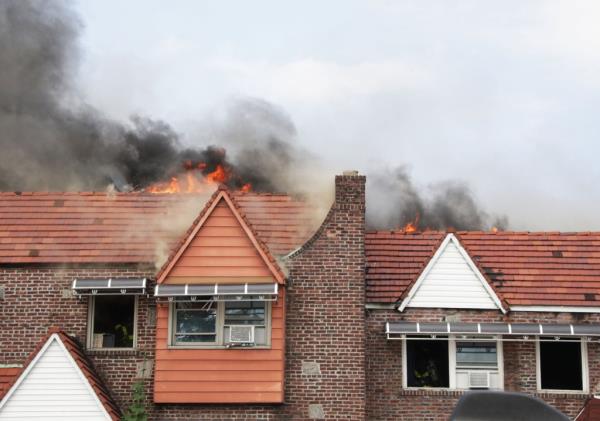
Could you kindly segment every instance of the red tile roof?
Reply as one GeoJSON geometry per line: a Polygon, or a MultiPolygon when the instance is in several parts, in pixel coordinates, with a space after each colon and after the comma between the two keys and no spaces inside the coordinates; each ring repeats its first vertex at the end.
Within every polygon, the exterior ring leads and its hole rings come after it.
{"type": "MultiPolygon", "coordinates": [[[[471,257],[482,270],[502,299],[512,305],[600,306],[600,233],[518,232],[460,232],[454,233],[471,257]]],[[[368,268],[366,280],[368,302],[393,303],[400,299],[409,285],[417,278],[445,237],[445,232],[406,233],[401,231],[389,232],[367,232],[365,248],[368,268]]]]}
{"type": "Polygon", "coordinates": [[[586,402],[582,410],[579,414],[575,419],[575,421],[592,421],[600,419],[600,399],[594,397],[590,397],[586,402]]]}
{"type": "Polygon", "coordinates": [[[13,383],[20,372],[21,372],[22,368],[18,367],[0,367],[0,400],[2,399],[10,387],[13,383]]]}
{"type": "MultiPolygon", "coordinates": [[[[158,240],[164,242],[173,247],[201,210],[206,199],[199,195],[135,193],[11,193],[0,193],[0,264],[47,263],[154,263],[158,240]],[[169,229],[169,218],[182,212],[173,210],[187,203],[195,203],[194,211],[185,225],[177,229],[169,229]]],[[[254,229],[274,254],[286,254],[302,244],[311,235],[311,212],[307,204],[284,194],[234,193],[235,197],[254,229]]]]}
{"type": "Polygon", "coordinates": [[[59,338],[78,366],[88,381],[103,406],[111,418],[116,421],[120,419],[121,411],[112,398],[108,390],[95,370],[93,365],[84,352],[82,347],[75,339],[64,332],[56,328],[51,328],[29,355],[22,368],[18,368],[16,372],[12,372],[12,376],[4,385],[3,393],[0,394],[1,400],[18,379],[21,373],[26,370],[29,365],[35,358],[53,334],[57,334],[59,338]]]}

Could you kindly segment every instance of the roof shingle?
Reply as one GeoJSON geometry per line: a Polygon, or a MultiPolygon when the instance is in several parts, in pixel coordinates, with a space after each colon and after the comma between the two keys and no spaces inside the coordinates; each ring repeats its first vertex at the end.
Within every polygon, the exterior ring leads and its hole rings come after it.
{"type": "MultiPolygon", "coordinates": [[[[501,297],[511,305],[592,306],[600,306],[600,233],[499,232],[459,231],[456,235],[473,260],[477,263],[501,297]]],[[[368,267],[366,283],[368,301],[393,303],[400,299],[406,289],[419,275],[445,236],[445,232],[408,233],[401,231],[367,232],[365,248],[368,267]]]]}
{"type": "MultiPolygon", "coordinates": [[[[206,196],[190,194],[155,194],[138,192],[109,194],[84,192],[72,193],[22,193],[6,192],[0,194],[0,264],[53,263],[154,263],[156,259],[157,242],[166,242],[170,248],[177,244],[178,240],[202,209],[206,196]],[[194,213],[183,228],[174,230],[165,223],[174,214],[181,215],[181,211],[173,210],[185,204],[193,204],[194,213]]],[[[273,254],[286,254],[302,244],[310,236],[313,226],[309,205],[284,194],[243,193],[239,192],[233,195],[254,229],[273,254]]]]}

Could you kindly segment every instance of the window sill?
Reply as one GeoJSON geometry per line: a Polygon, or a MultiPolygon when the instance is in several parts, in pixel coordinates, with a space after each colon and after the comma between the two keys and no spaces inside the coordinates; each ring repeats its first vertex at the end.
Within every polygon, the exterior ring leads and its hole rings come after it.
{"type": "Polygon", "coordinates": [[[208,350],[271,350],[271,345],[249,346],[235,346],[229,347],[221,345],[208,345],[202,346],[180,345],[168,345],[166,349],[173,350],[208,350]]]}
{"type": "Polygon", "coordinates": [[[562,390],[539,390],[535,392],[535,396],[542,397],[552,397],[550,398],[563,397],[569,398],[578,397],[586,397],[590,396],[590,393],[586,391],[562,390]]]}
{"type": "Polygon", "coordinates": [[[104,355],[137,355],[142,351],[138,348],[88,348],[85,352],[89,355],[99,356],[104,355]]]}
{"type": "Polygon", "coordinates": [[[503,391],[503,389],[461,389],[439,388],[402,388],[399,393],[402,396],[455,396],[453,397],[460,396],[467,392],[475,390],[498,391],[503,391]]]}

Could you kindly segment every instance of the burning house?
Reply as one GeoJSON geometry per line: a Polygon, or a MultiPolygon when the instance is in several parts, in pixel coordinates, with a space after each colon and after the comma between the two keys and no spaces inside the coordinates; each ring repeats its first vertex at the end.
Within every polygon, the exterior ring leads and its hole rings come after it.
{"type": "Polygon", "coordinates": [[[118,419],[131,402],[133,384],[142,383],[150,419],[446,419],[459,396],[471,389],[519,391],[537,396],[575,418],[600,384],[600,319],[599,270],[597,260],[600,235],[593,233],[529,233],[465,231],[367,231],[365,227],[365,177],[350,172],[335,178],[335,198],[327,215],[316,224],[309,203],[285,194],[257,193],[220,187],[207,195],[205,179],[171,182],[154,188],[156,192],[62,193],[1,193],[0,202],[0,418],[118,419]],[[166,193],[187,186],[196,194],[166,193]]]}

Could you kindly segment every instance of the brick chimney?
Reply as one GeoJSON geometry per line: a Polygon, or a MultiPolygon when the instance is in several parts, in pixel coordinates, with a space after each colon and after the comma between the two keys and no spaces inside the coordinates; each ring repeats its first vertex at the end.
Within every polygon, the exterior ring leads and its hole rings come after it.
{"type": "Polygon", "coordinates": [[[314,238],[286,262],[291,274],[287,288],[286,334],[286,411],[292,418],[315,419],[364,420],[366,400],[364,282],[365,265],[364,248],[365,222],[365,178],[354,171],[348,171],[335,178],[335,200],[327,217],[314,238]]]}

